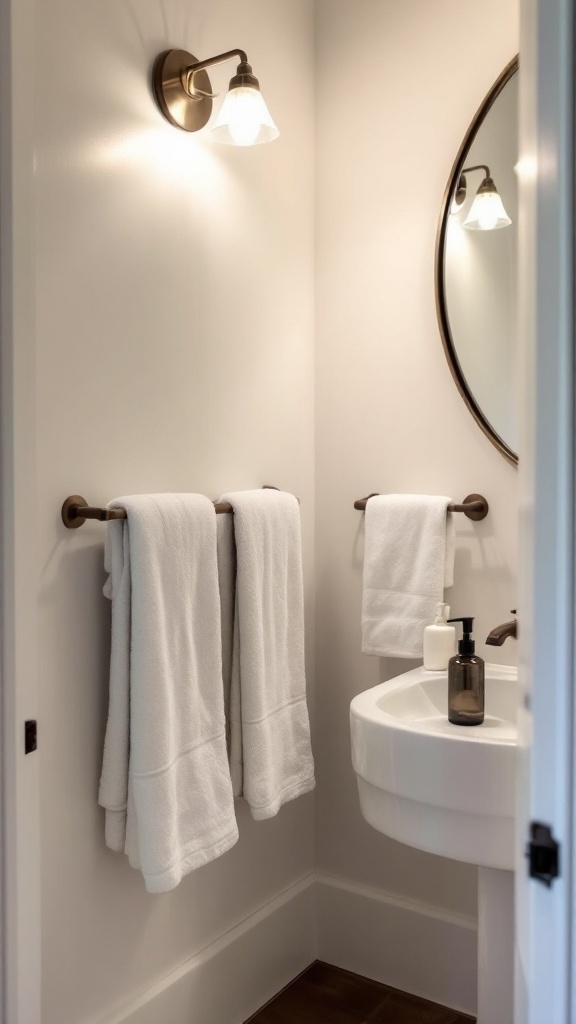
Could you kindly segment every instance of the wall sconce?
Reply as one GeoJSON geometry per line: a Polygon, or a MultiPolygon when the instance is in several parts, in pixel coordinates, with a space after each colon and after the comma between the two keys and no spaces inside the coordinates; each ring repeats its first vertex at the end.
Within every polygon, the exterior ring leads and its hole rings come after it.
{"type": "Polygon", "coordinates": [[[512,223],[506,212],[487,165],[476,165],[464,169],[461,173],[451,207],[451,212],[456,214],[467,198],[467,183],[465,175],[474,171],[480,170],[484,171],[485,175],[480,185],[463,226],[470,230],[492,230],[506,227],[512,223]]]}
{"type": "Polygon", "coordinates": [[[195,132],[204,127],[211,117],[213,94],[206,68],[235,58],[239,59],[236,75],[230,80],[229,89],[211,132],[212,137],[219,142],[240,146],[248,146],[271,141],[278,137],[279,133],[260,92],[258,80],[254,76],[245,51],[231,50],[201,62],[186,51],[174,49],[161,53],[155,61],[152,80],[154,95],[161,111],[170,123],[186,131],[195,132]]]}

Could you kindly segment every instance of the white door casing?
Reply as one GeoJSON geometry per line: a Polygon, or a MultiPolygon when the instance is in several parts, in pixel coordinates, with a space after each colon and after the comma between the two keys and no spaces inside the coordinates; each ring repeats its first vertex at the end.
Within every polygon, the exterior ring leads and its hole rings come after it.
{"type": "Polygon", "coordinates": [[[37,1024],[41,1021],[39,752],[24,755],[24,721],[37,717],[36,609],[38,588],[35,543],[36,533],[34,395],[35,368],[33,227],[34,207],[34,6],[31,0],[0,0],[0,327],[1,603],[1,650],[0,673],[2,718],[0,740],[2,768],[2,978],[0,1019],[6,1024],[37,1024]]]}
{"type": "Polygon", "coordinates": [[[574,226],[574,56],[572,0],[523,0],[521,13],[520,72],[520,292],[519,345],[523,366],[521,388],[523,423],[520,463],[521,569],[519,588],[520,677],[521,687],[516,883],[516,961],[515,1024],[567,1024],[571,1021],[570,960],[572,813],[573,796],[572,739],[574,732],[574,473],[574,293],[573,274],[574,226]],[[550,826],[561,849],[560,876],[549,888],[540,881],[529,879],[525,854],[531,820],[550,826]]]}

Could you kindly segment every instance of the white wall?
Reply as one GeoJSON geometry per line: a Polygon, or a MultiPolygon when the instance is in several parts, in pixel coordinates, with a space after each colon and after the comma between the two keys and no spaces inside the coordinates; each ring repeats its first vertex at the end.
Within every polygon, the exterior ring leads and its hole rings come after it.
{"type": "Polygon", "coordinates": [[[469,492],[480,492],[490,500],[490,515],[480,525],[458,517],[456,583],[448,598],[454,615],[475,614],[479,655],[508,662],[515,657],[513,642],[498,650],[486,648],[483,641],[491,627],[507,619],[516,599],[516,472],[481,433],[455,387],[441,346],[434,301],[434,246],[442,198],[455,155],[475,111],[498,74],[517,51],[517,0],[489,0],[481,7],[449,0],[386,3],[381,0],[319,0],[317,7],[317,311],[317,680],[319,788],[317,822],[319,868],[328,874],[451,913],[475,914],[476,869],[418,852],[378,835],[361,818],[349,751],[348,704],[353,695],[413,664],[368,658],[359,653],[363,522],[352,501],[372,491],[442,493],[460,500],[469,492]]]}
{"type": "MultiPolygon", "coordinates": [[[[104,527],[94,523],[69,533],[58,519],[62,499],[75,491],[97,505],[126,492],[197,490],[213,498],[224,490],[274,483],[301,498],[308,611],[313,604],[313,14],[311,0],[166,0],[160,5],[154,0],[37,0],[34,68],[36,88],[36,362],[38,501],[30,530],[38,535],[41,811],[42,815],[42,1024],[81,1024],[108,1019],[108,1011],[144,991],[310,871],[313,865],[313,797],[298,799],[272,820],[255,824],[239,803],[240,841],[230,853],[186,878],[174,892],[161,897],[147,895],[140,875],[104,846],[102,813],[96,802],[107,701],[109,605],[102,595],[104,527]],[[236,151],[175,130],[157,112],[148,83],[155,54],[172,45],[204,57],[238,46],[246,48],[282,134],[272,146],[236,151]]],[[[213,88],[225,91],[234,64],[212,71],[213,88]]],[[[253,979],[262,1001],[271,994],[267,975],[253,979]]],[[[305,966],[296,956],[291,971],[305,966]]]]}

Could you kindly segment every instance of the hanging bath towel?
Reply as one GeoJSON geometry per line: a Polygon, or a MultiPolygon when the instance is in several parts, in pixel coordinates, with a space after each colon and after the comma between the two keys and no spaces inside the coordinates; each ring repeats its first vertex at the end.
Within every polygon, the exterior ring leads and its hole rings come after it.
{"type": "Polygon", "coordinates": [[[274,816],[283,804],[315,788],[314,765],[311,749],[304,663],[304,615],[299,504],[293,495],[271,489],[227,493],[219,500],[230,502],[234,510],[237,568],[230,710],[231,746],[231,768],[235,795],[244,795],[256,820],[274,816]]]}
{"type": "Polygon", "coordinates": [[[109,578],[104,591],[112,600],[112,639],[109,711],[99,801],[106,810],[106,842],[113,850],[125,850],[132,865],[142,871],[148,891],[156,893],[173,889],[187,873],[226,852],[238,839],[227,754],[222,680],[220,614],[216,544],[216,518],[212,501],[199,494],[155,494],[119,498],[109,506],[126,508],[127,520],[110,522],[107,529],[106,562],[109,578]]]}

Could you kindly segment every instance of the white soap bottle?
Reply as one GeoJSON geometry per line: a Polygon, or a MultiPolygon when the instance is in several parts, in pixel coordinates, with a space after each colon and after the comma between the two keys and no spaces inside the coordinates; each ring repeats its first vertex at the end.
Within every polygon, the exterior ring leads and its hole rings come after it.
{"type": "Polygon", "coordinates": [[[451,611],[448,605],[439,602],[436,607],[436,617],[435,622],[424,629],[423,640],[423,650],[424,668],[433,671],[447,670],[450,659],[456,654],[456,628],[448,624],[447,620],[451,611]]]}

